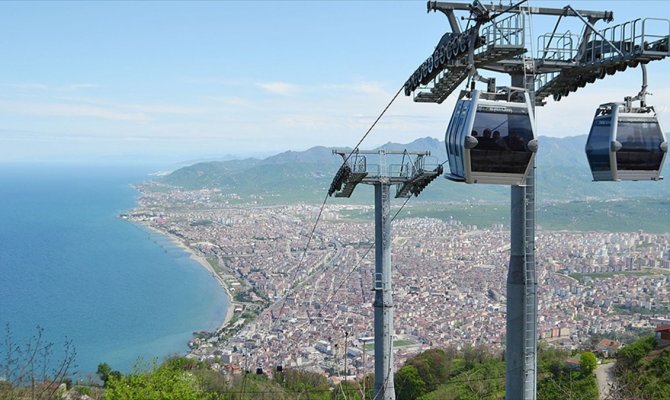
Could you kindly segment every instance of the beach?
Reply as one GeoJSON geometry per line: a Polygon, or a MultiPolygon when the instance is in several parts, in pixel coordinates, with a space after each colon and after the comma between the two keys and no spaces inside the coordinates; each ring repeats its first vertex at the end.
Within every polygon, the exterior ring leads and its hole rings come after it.
{"type": "Polygon", "coordinates": [[[189,254],[191,259],[197,262],[211,274],[216,279],[220,286],[225,292],[228,298],[228,305],[224,319],[219,325],[218,330],[224,328],[230,321],[233,317],[234,313],[235,305],[234,299],[225,282],[224,277],[220,275],[204,257],[196,253],[196,251],[187,245],[177,237],[167,232],[162,231],[154,227],[147,224],[140,224],[154,232],[169,238],[175,245],[189,254]]]}

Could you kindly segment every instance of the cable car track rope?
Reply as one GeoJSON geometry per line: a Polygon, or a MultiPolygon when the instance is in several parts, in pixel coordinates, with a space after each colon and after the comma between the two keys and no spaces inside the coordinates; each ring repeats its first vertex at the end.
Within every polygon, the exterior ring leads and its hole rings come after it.
{"type": "MultiPolygon", "coordinates": [[[[303,263],[310,244],[314,236],[314,233],[321,219],[323,211],[330,196],[326,194],[318,212],[317,217],[313,225],[306,245],[303,251],[298,265],[294,268],[293,275],[289,281],[291,282],[291,286],[287,292],[283,297],[281,307],[278,314],[282,315],[286,302],[286,298],[298,287],[294,283],[295,278],[303,263]]],[[[363,141],[364,141],[397,98],[404,88],[404,84],[398,90],[369,128],[351,151],[343,161],[341,166],[345,165],[353,153],[359,148],[363,141]]]]}
{"type": "MultiPolygon", "coordinates": [[[[351,269],[341,282],[339,286],[329,295],[323,307],[325,309],[329,305],[333,298],[342,287],[348,282],[351,275],[356,272],[366,257],[375,246],[373,243],[372,245],[367,248],[367,249],[356,265],[351,269]]],[[[392,223],[412,197],[408,197],[402,205],[397,211],[391,219],[392,223]]]]}

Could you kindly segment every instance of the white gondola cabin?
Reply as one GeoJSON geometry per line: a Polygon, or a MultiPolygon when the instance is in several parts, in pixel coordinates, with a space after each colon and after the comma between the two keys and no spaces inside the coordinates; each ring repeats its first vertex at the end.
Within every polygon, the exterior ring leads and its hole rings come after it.
{"type": "Polygon", "coordinates": [[[632,108],[623,103],[608,103],[600,105],[596,112],[586,145],[586,154],[592,173],[594,181],[645,180],[656,180],[663,179],[660,175],[668,148],[667,143],[653,107],[632,108]]]}
{"type": "Polygon", "coordinates": [[[507,92],[493,93],[476,90],[461,93],[445,135],[445,140],[450,169],[449,179],[460,182],[517,185],[523,185],[537,147],[533,112],[528,94],[525,90],[517,88],[508,88],[507,92]]]}

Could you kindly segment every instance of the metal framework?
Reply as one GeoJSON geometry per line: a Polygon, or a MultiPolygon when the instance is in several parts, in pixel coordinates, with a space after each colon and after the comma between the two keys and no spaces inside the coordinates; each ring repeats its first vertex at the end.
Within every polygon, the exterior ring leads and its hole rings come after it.
{"type": "Polygon", "coordinates": [[[640,18],[599,30],[593,25],[600,20],[613,21],[613,13],[609,11],[594,11],[576,10],[569,6],[559,8],[483,5],[477,1],[473,4],[428,1],[428,11],[439,11],[447,15],[452,30],[449,40],[437,47],[434,53],[417,70],[405,84],[405,94],[414,93],[414,101],[441,103],[467,78],[470,70],[467,49],[463,36],[471,35],[470,31],[460,32],[453,11],[472,11],[482,21],[481,28],[471,34],[477,37],[472,63],[479,68],[507,74],[522,73],[531,67],[535,76],[534,88],[538,105],[544,105],[544,100],[550,95],[559,100],[589,83],[642,63],[662,59],[668,56],[668,37],[670,33],[670,20],[655,18],[640,18]],[[530,57],[531,65],[526,54],[531,44],[526,42],[526,15],[532,14],[558,16],[553,32],[539,36],[537,46],[537,54],[530,57]],[[581,35],[557,32],[561,19],[569,16],[578,18],[584,22],[585,28],[581,35]],[[413,85],[412,81],[415,76],[419,78],[413,85]]]}
{"type": "Polygon", "coordinates": [[[375,298],[373,303],[374,311],[374,327],[375,375],[374,398],[380,400],[395,400],[393,369],[393,308],[391,266],[391,228],[390,205],[390,186],[397,185],[395,198],[416,196],[433,180],[443,173],[441,164],[426,162],[430,152],[389,151],[385,150],[348,152],[333,149],[333,153],[341,155],[344,161],[334,178],[328,193],[337,197],[350,197],[357,185],[361,183],[374,185],[375,191],[375,263],[374,286],[375,298]],[[387,155],[403,156],[400,164],[391,164],[387,162],[387,155]],[[366,155],[378,155],[379,164],[368,164],[366,155]]]}
{"type": "MultiPolygon", "coordinates": [[[[576,10],[569,5],[563,8],[523,7],[524,0],[514,6],[486,5],[476,0],[472,3],[428,1],[427,11],[440,11],[446,15],[451,31],[443,36],[435,50],[406,81],[403,91],[417,102],[441,103],[468,78],[480,81],[476,68],[511,75],[512,86],[527,88],[533,104],[543,106],[548,95],[558,101],[588,84],[620,71],[669,56],[670,20],[654,18],[640,18],[599,30],[594,25],[599,21],[612,22],[613,12],[576,10]],[[558,17],[552,32],[538,37],[537,55],[527,55],[532,39],[526,26],[526,17],[533,14],[558,17]],[[581,35],[556,32],[563,17],[577,17],[585,24],[581,35]],[[460,31],[454,11],[466,11],[475,25],[464,32],[460,31]]],[[[532,165],[524,186],[511,186],[511,249],[507,285],[506,376],[506,399],[536,399],[537,370],[537,287],[535,259],[535,173],[532,165]]]]}

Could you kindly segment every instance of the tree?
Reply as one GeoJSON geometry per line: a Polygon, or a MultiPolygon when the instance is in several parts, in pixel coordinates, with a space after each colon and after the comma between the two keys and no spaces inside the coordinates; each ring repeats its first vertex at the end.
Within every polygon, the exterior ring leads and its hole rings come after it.
{"type": "Polygon", "coordinates": [[[616,395],[615,399],[626,399],[630,398],[643,399],[665,399],[670,398],[670,350],[654,351],[655,342],[653,337],[648,337],[626,346],[617,352],[617,365],[615,370],[617,377],[617,387],[613,389],[616,395]]]}
{"type": "Polygon", "coordinates": [[[656,344],[654,337],[648,336],[650,337],[643,338],[620,349],[616,354],[617,362],[621,366],[627,368],[633,368],[637,367],[642,358],[654,348],[656,344]]]}
{"type": "Polygon", "coordinates": [[[408,360],[406,364],[414,366],[422,380],[425,382],[427,391],[433,391],[441,384],[445,382],[451,373],[452,365],[455,354],[453,351],[440,349],[430,349],[408,360]]]}
{"type": "Polygon", "coordinates": [[[118,370],[113,370],[108,364],[103,362],[99,364],[96,373],[99,377],[103,383],[103,386],[106,386],[108,381],[111,377],[120,378],[121,374],[118,370]]]}
{"type": "Polygon", "coordinates": [[[54,398],[62,385],[71,382],[68,378],[75,366],[76,351],[71,341],[65,340],[63,347],[63,354],[60,360],[54,358],[54,344],[44,339],[44,330],[38,326],[34,335],[21,344],[16,343],[8,323],[5,329],[4,343],[0,344],[0,376],[5,381],[0,383],[0,398],[15,399],[15,398],[37,400],[54,398]]]}
{"type": "Polygon", "coordinates": [[[133,399],[154,400],[174,399],[185,400],[215,399],[215,394],[205,392],[196,376],[189,372],[181,370],[169,364],[165,364],[157,368],[155,367],[150,371],[138,371],[126,376],[117,376],[110,374],[106,386],[104,400],[129,400],[133,399]]]}
{"type": "Polygon", "coordinates": [[[427,393],[426,384],[420,377],[417,369],[412,365],[405,365],[396,372],[394,382],[395,380],[396,395],[398,400],[411,400],[416,399],[426,393],[427,393]]]}
{"type": "Polygon", "coordinates": [[[330,387],[327,378],[321,374],[313,372],[297,369],[285,369],[282,373],[275,377],[275,379],[281,386],[294,393],[295,396],[299,396],[302,393],[310,393],[311,398],[316,399],[328,397],[330,387]]]}
{"type": "Polygon", "coordinates": [[[594,353],[586,351],[581,353],[580,364],[580,368],[582,373],[587,376],[592,374],[595,369],[597,365],[597,361],[594,353]]]}

